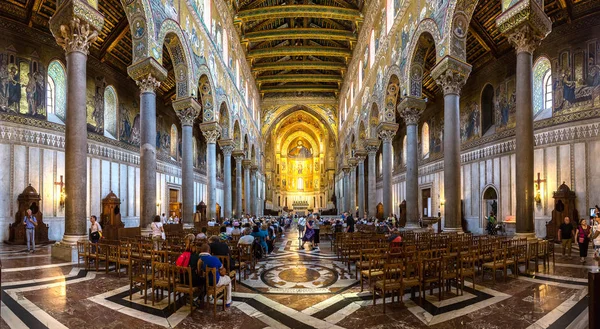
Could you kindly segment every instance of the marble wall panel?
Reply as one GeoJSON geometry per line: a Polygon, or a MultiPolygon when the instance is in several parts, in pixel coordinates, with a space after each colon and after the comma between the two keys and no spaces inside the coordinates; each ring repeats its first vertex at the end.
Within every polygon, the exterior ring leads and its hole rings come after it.
{"type": "Polygon", "coordinates": [[[136,213],[135,210],[136,203],[135,200],[136,191],[135,188],[135,167],[128,166],[127,169],[127,185],[128,191],[127,193],[128,197],[127,202],[127,211],[128,209],[127,216],[130,217],[134,217],[136,213]]]}
{"type": "Polygon", "coordinates": [[[464,210],[464,216],[471,216],[471,207],[470,207],[472,200],[471,178],[472,178],[471,172],[472,168],[470,164],[462,166],[463,171],[462,176],[463,183],[462,184],[463,190],[464,210]]]}
{"type": "Polygon", "coordinates": [[[54,182],[59,180],[55,180],[54,166],[55,156],[56,151],[52,150],[46,149],[42,150],[43,154],[42,156],[43,160],[43,173],[40,193],[42,200],[42,212],[47,216],[54,216],[55,202],[55,198],[59,193],[59,186],[55,185],[54,182]]]}
{"type": "Polygon", "coordinates": [[[570,153],[571,145],[560,145],[559,148],[560,165],[559,169],[560,171],[560,175],[559,186],[564,182],[570,187],[572,187],[571,172],[571,160],[570,153]]]}
{"type": "MultiPolygon", "coordinates": [[[[545,167],[545,154],[544,149],[534,149],[534,179],[537,179],[537,173],[541,173],[540,174],[541,179],[544,179],[546,174],[545,167]]],[[[539,204],[536,203],[534,209],[534,216],[537,217],[544,216],[544,205],[549,201],[542,194],[541,196],[542,202],[539,204]]],[[[545,190],[549,189],[546,184],[542,184],[541,188],[544,195],[546,195],[545,190]]]]}
{"type": "Polygon", "coordinates": [[[29,159],[29,165],[28,169],[29,173],[28,178],[28,182],[34,189],[40,193],[40,149],[36,147],[28,147],[29,153],[28,152],[29,159]]]}
{"type": "Polygon", "coordinates": [[[121,196],[119,195],[120,189],[120,173],[119,164],[115,162],[111,162],[110,165],[111,176],[110,183],[110,190],[114,192],[120,198],[121,196]]]}
{"type": "Polygon", "coordinates": [[[494,173],[493,168],[493,161],[492,159],[488,159],[485,163],[485,182],[481,182],[483,183],[479,185],[482,186],[482,187],[489,184],[493,183],[493,177],[494,173]]]}
{"type": "Polygon", "coordinates": [[[511,177],[510,160],[510,156],[504,156],[500,158],[501,168],[502,168],[500,178],[500,205],[501,213],[503,217],[502,220],[511,214],[511,177]]]}
{"type": "MultiPolygon", "coordinates": [[[[511,178],[511,187],[517,186],[516,185],[516,157],[513,153],[510,157],[510,161],[511,165],[510,164],[511,178]]],[[[516,215],[516,194],[514,193],[512,188],[510,189],[511,197],[511,208],[510,215],[516,215]]]]}
{"type": "Polygon", "coordinates": [[[139,193],[140,189],[140,168],[138,167],[134,169],[135,173],[135,190],[134,188],[135,194],[135,212],[133,216],[139,216],[140,212],[140,197],[139,193]]]}
{"type": "Polygon", "coordinates": [[[107,196],[110,193],[111,189],[111,165],[109,161],[105,160],[101,160],[101,183],[100,196],[101,200],[107,196]]]}
{"type": "MultiPolygon", "coordinates": [[[[475,227],[479,227],[477,222],[480,217],[479,211],[480,207],[480,196],[481,192],[480,187],[480,181],[485,179],[485,175],[481,175],[485,170],[485,162],[475,162],[471,164],[472,169],[471,172],[471,193],[470,216],[471,218],[476,220],[477,225],[475,227]]],[[[469,227],[474,227],[473,224],[469,227]]]]}
{"type": "Polygon", "coordinates": [[[551,214],[554,206],[553,192],[557,189],[559,185],[557,179],[557,150],[558,150],[556,146],[552,146],[545,149],[546,172],[546,185],[545,194],[546,204],[545,214],[551,214]]]}
{"type": "Polygon", "coordinates": [[[86,174],[87,172],[86,179],[86,185],[87,189],[86,194],[86,200],[87,208],[86,206],[87,217],[88,217],[92,214],[91,207],[91,197],[90,193],[91,187],[91,158],[88,158],[86,162],[86,174]]]}
{"type": "MultiPolygon", "coordinates": [[[[26,164],[27,150],[25,146],[19,145],[14,145],[13,150],[13,161],[14,165],[13,172],[13,193],[11,197],[11,204],[12,208],[11,213],[16,212],[16,203],[19,193],[20,195],[28,184],[26,177],[26,164]]],[[[11,168],[10,164],[5,168],[11,168]]]]}
{"type": "Polygon", "coordinates": [[[102,182],[101,179],[101,161],[95,157],[91,159],[90,171],[88,174],[90,177],[90,195],[91,211],[90,215],[100,216],[101,210],[101,204],[102,192],[101,187],[102,182]]]}
{"type": "Polygon", "coordinates": [[[498,191],[501,190],[497,187],[499,187],[500,179],[500,159],[501,158],[497,157],[493,159],[493,172],[492,181],[491,183],[495,185],[493,186],[496,186],[498,191]]]}
{"type": "MultiPolygon", "coordinates": [[[[587,176],[588,182],[587,182],[590,206],[600,204],[600,165],[594,164],[590,164],[588,174],[587,176]]],[[[588,144],[588,155],[595,155],[600,154],[600,141],[590,141],[588,144]]]]}
{"type": "Polygon", "coordinates": [[[576,202],[576,206],[578,210],[580,218],[588,218],[589,208],[594,206],[587,203],[586,196],[587,196],[586,179],[586,168],[587,164],[586,149],[586,143],[575,143],[574,146],[574,164],[573,162],[574,170],[575,180],[574,189],[577,197],[576,202]]]}
{"type": "MultiPolygon", "coordinates": [[[[56,151],[56,180],[60,180],[60,176],[62,175],[63,176],[63,180],[64,182],[65,166],[65,153],[61,151],[56,151]]],[[[60,217],[64,217],[64,207],[57,207],[56,212],[56,216],[60,217]]]]}
{"type": "Polygon", "coordinates": [[[129,209],[127,200],[129,200],[128,193],[128,169],[126,164],[119,164],[119,168],[120,174],[119,173],[120,185],[118,197],[121,199],[121,211],[122,217],[128,216],[128,209],[129,209]]]}
{"type": "MultiPolygon", "coordinates": [[[[5,192],[0,194],[0,209],[2,209],[2,217],[6,216],[6,220],[0,220],[0,235],[3,240],[8,238],[8,224],[11,223],[11,205],[13,202],[12,195],[11,195],[5,191],[10,191],[11,180],[10,178],[11,174],[10,170],[0,170],[0,191],[5,192]]],[[[1,168],[10,168],[11,154],[11,146],[7,144],[0,144],[0,164],[1,168]]]]}

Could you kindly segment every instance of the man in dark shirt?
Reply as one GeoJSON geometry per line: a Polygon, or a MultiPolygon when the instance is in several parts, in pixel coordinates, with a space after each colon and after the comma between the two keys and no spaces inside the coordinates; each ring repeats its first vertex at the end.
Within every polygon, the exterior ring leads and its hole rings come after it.
{"type": "MultiPolygon", "coordinates": [[[[211,254],[215,256],[228,256],[228,258],[229,264],[222,264],[226,267],[228,266],[227,265],[231,264],[231,257],[229,247],[225,242],[221,241],[221,240],[218,236],[214,235],[213,235],[208,240],[210,248],[211,254]]],[[[231,269],[232,266],[227,267],[231,269]]]]}
{"type": "Polygon", "coordinates": [[[353,216],[350,214],[346,213],[346,219],[347,231],[348,233],[352,233],[355,232],[355,222],[353,216]]]}
{"type": "Polygon", "coordinates": [[[562,241],[562,255],[565,256],[565,253],[568,249],[568,258],[571,258],[572,239],[574,235],[574,231],[575,231],[574,227],[570,221],[570,217],[565,217],[563,222],[560,226],[558,232],[558,237],[559,241],[562,241]]]}

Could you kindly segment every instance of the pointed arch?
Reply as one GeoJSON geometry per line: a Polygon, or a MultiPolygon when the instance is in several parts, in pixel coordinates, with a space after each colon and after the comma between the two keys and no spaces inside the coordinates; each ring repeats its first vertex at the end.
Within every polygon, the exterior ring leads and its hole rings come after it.
{"type": "Polygon", "coordinates": [[[233,126],[233,139],[235,144],[235,148],[240,150],[243,149],[243,143],[241,130],[239,121],[236,117],[236,119],[233,126]]]}
{"type": "MultiPolygon", "coordinates": [[[[157,39],[158,49],[162,53],[162,46],[166,46],[172,61],[176,84],[176,98],[184,98],[194,95],[195,87],[193,80],[191,79],[194,75],[190,51],[182,30],[178,23],[170,19],[166,19],[161,25],[157,39]]],[[[165,54],[161,54],[161,60],[164,55],[165,54]]]]}
{"type": "Polygon", "coordinates": [[[406,75],[408,83],[407,89],[409,95],[414,96],[421,97],[424,77],[426,71],[430,70],[432,68],[426,68],[425,58],[430,51],[436,52],[436,42],[431,32],[427,30],[423,30],[417,37],[416,33],[412,50],[407,67],[409,70],[406,75]]]}
{"type": "Polygon", "coordinates": [[[377,138],[377,126],[379,125],[380,121],[379,107],[376,102],[372,103],[371,109],[369,117],[369,137],[372,138],[377,138]]]}
{"type": "Polygon", "coordinates": [[[218,114],[214,114],[214,104],[217,104],[216,94],[215,89],[213,81],[211,74],[206,65],[202,65],[199,69],[199,74],[200,76],[198,84],[198,99],[202,106],[202,122],[209,122],[218,121],[218,114]]]}
{"type": "Polygon", "coordinates": [[[226,97],[222,97],[225,99],[220,100],[219,120],[219,124],[221,128],[221,139],[229,139],[230,137],[230,121],[229,108],[228,103],[226,97]]]}

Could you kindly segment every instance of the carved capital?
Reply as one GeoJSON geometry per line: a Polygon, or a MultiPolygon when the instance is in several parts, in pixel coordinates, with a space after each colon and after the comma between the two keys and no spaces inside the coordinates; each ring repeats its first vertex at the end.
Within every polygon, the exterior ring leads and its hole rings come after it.
{"type": "Polygon", "coordinates": [[[246,156],[245,152],[242,150],[236,150],[232,152],[232,156],[235,158],[236,162],[239,161],[243,161],[246,156]]]}
{"type": "Polygon", "coordinates": [[[231,156],[235,148],[234,141],[231,139],[223,139],[218,141],[218,143],[221,148],[222,152],[223,152],[224,156],[231,156]]]}
{"type": "Polygon", "coordinates": [[[363,150],[359,150],[355,152],[355,158],[357,162],[357,164],[362,164],[366,158],[367,154],[367,151],[363,150]]]}
{"type": "Polygon", "coordinates": [[[49,23],[51,31],[57,42],[65,51],[68,54],[72,52],[80,52],[86,55],[89,53],[89,47],[96,39],[104,24],[104,18],[97,9],[89,5],[87,1],[81,0],[65,0],[58,7],[55,13],[51,18],[49,23]]]}
{"type": "Polygon", "coordinates": [[[414,125],[418,124],[418,121],[422,112],[426,107],[426,101],[419,97],[409,96],[405,96],[402,100],[398,106],[398,110],[400,115],[405,121],[407,125],[414,125]]]}
{"type": "Polygon", "coordinates": [[[348,164],[351,169],[351,170],[355,168],[357,166],[357,162],[356,158],[353,157],[348,159],[348,164]]]}
{"type": "Polygon", "coordinates": [[[522,0],[508,9],[496,19],[496,23],[500,32],[506,36],[511,44],[515,47],[517,53],[526,52],[532,54],[535,49],[539,44],[550,32],[552,28],[552,22],[545,13],[538,0],[522,0]]]}
{"type": "Polygon", "coordinates": [[[246,169],[251,169],[251,168],[253,164],[252,160],[246,159],[245,158],[242,162],[243,168],[246,169]]]}
{"type": "Polygon", "coordinates": [[[206,122],[208,123],[204,123],[200,124],[200,128],[203,134],[206,139],[208,144],[215,144],[220,136],[221,132],[221,129],[217,122],[206,122]]]}
{"type": "Polygon", "coordinates": [[[351,170],[352,169],[348,166],[344,166],[343,168],[342,166],[342,170],[344,174],[345,175],[349,175],[349,174],[351,170]]]}
{"type": "Polygon", "coordinates": [[[167,71],[153,58],[149,57],[130,66],[127,69],[129,75],[136,83],[139,86],[142,93],[154,93],[156,89],[160,86],[160,82],[164,80],[167,76],[167,71]]]}
{"type": "Polygon", "coordinates": [[[377,129],[378,135],[380,139],[385,142],[391,142],[393,139],[396,133],[399,126],[398,124],[394,123],[387,122],[383,122],[378,125],[377,129]]]}
{"type": "Polygon", "coordinates": [[[364,147],[366,151],[369,156],[375,156],[378,150],[380,145],[380,141],[377,139],[368,139],[364,141],[364,147]]]}
{"type": "Polygon", "coordinates": [[[155,93],[155,90],[160,87],[160,81],[156,79],[153,75],[149,74],[144,78],[136,81],[137,86],[140,88],[140,92],[143,93],[155,93]]]}
{"type": "Polygon", "coordinates": [[[186,98],[177,100],[173,102],[173,107],[183,126],[192,126],[195,120],[201,111],[201,106],[194,97],[188,97],[186,98]]]}
{"type": "Polygon", "coordinates": [[[462,88],[466,82],[471,70],[471,65],[468,64],[460,60],[450,56],[446,56],[431,70],[431,75],[442,89],[444,95],[453,94],[459,95],[462,88]]]}

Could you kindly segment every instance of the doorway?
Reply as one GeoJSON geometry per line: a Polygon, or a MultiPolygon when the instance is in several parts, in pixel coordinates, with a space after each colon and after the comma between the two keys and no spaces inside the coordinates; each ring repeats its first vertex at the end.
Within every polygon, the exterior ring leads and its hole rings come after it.
{"type": "Polygon", "coordinates": [[[431,195],[431,188],[421,189],[422,203],[421,201],[422,209],[422,216],[423,218],[432,216],[431,211],[432,204],[431,195]]]}
{"type": "Polygon", "coordinates": [[[480,225],[481,228],[485,229],[487,224],[487,218],[491,211],[494,213],[498,221],[501,218],[498,213],[498,194],[496,188],[491,185],[485,188],[482,197],[481,218],[480,225]]]}
{"type": "Polygon", "coordinates": [[[181,219],[181,204],[179,201],[179,190],[177,189],[170,188],[169,191],[169,212],[170,216],[176,216],[181,219]]]}

